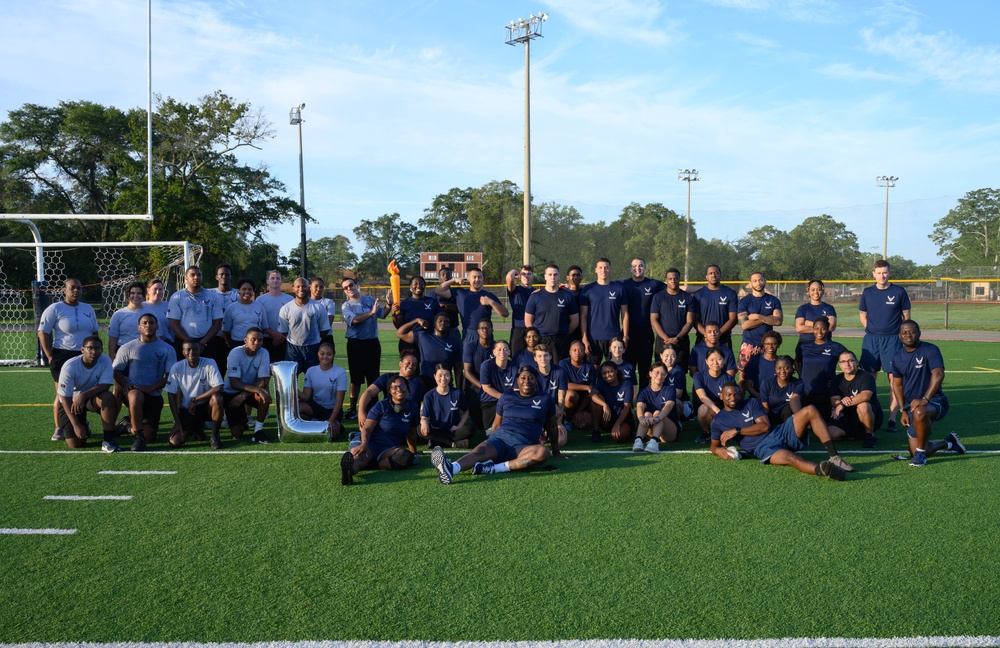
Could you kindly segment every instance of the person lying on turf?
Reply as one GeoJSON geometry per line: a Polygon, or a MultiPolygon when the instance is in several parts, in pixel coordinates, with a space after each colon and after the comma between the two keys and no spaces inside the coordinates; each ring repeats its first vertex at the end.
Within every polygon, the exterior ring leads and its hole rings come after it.
{"type": "Polygon", "coordinates": [[[840,481],[845,480],[845,472],[853,472],[853,467],[841,458],[819,413],[814,406],[804,407],[771,431],[769,427],[767,414],[757,399],[743,400],[739,387],[733,382],[722,387],[721,398],[724,407],[714,418],[711,425],[711,451],[724,460],[739,460],[742,455],[741,450],[755,457],[762,463],[766,464],[791,466],[804,473],[817,475],[840,481]],[[795,453],[808,445],[808,431],[809,427],[822,443],[830,456],[829,460],[816,464],[806,460],[795,453]]]}

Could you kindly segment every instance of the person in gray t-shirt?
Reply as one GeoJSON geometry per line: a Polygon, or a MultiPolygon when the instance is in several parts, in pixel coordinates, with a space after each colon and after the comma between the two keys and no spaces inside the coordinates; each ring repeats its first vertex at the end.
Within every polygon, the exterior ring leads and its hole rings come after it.
{"type": "Polygon", "coordinates": [[[175,360],[175,353],[172,346],[158,338],[158,319],[154,313],[145,313],[138,319],[140,338],[127,343],[119,349],[113,364],[116,396],[119,404],[128,406],[130,430],[134,437],[132,451],[139,452],[145,449],[146,443],[156,440],[163,407],[162,389],[166,384],[169,371],[175,360]]]}
{"type": "Polygon", "coordinates": [[[72,448],[83,448],[90,434],[86,418],[87,411],[100,413],[103,433],[102,450],[109,453],[121,451],[114,440],[114,429],[119,407],[110,388],[114,381],[111,360],[102,354],[103,345],[99,337],[94,335],[85,338],[82,343],[80,356],[72,358],[63,365],[60,372],[57,393],[60,400],[59,425],[67,445],[72,448]]]}
{"type": "Polygon", "coordinates": [[[247,425],[250,412],[256,408],[256,418],[252,442],[265,444],[270,443],[270,439],[262,428],[272,400],[269,390],[270,370],[269,352],[263,348],[263,331],[256,327],[251,327],[247,332],[244,339],[244,345],[234,348],[229,354],[227,360],[227,373],[223,392],[224,404],[231,434],[234,439],[241,439],[247,425]]]}

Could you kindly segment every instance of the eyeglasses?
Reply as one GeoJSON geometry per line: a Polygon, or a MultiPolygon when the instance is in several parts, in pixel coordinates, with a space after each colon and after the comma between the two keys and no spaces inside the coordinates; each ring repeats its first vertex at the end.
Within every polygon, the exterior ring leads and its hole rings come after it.
{"type": "Polygon", "coordinates": [[[390,392],[391,391],[406,391],[407,387],[404,385],[393,385],[389,387],[390,392]]]}

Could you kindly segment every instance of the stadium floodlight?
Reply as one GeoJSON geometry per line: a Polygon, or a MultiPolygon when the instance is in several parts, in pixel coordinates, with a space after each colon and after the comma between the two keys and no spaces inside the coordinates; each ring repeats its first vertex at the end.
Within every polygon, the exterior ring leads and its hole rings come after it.
{"type": "Polygon", "coordinates": [[[686,289],[689,279],[689,260],[690,242],[691,220],[691,183],[699,180],[699,172],[695,169],[678,169],[678,180],[687,182],[687,210],[686,229],[685,250],[684,283],[686,289]]]}
{"type": "Polygon", "coordinates": [[[523,42],[525,49],[524,134],[524,203],[523,226],[523,264],[530,265],[531,225],[530,217],[531,197],[530,174],[530,42],[536,38],[542,37],[542,23],[547,20],[548,14],[540,12],[539,15],[530,14],[528,19],[519,18],[505,26],[506,34],[505,43],[512,46],[523,42]]]}
{"type": "Polygon", "coordinates": [[[884,231],[883,242],[883,259],[888,259],[887,248],[888,215],[889,203],[889,189],[895,186],[895,183],[899,178],[895,176],[888,176],[884,175],[876,177],[876,182],[878,187],[885,187],[886,191],[885,206],[884,231]]]}
{"type": "Polygon", "coordinates": [[[301,253],[301,276],[306,278],[307,270],[306,234],[305,213],[304,185],[303,147],[302,132],[302,126],[303,120],[301,116],[301,112],[305,107],[306,103],[302,103],[291,108],[289,114],[290,125],[298,126],[299,164],[300,186],[300,205],[302,212],[300,216],[300,223],[301,233],[300,237],[301,253]]]}

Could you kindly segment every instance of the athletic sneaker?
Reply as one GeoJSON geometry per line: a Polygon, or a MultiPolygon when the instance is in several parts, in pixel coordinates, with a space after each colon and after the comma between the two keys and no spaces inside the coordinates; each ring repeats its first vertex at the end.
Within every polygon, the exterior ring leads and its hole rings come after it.
{"type": "Polygon", "coordinates": [[[343,454],[340,462],[341,472],[341,482],[343,486],[348,486],[353,484],[353,475],[354,455],[349,451],[343,454]]]}
{"type": "Polygon", "coordinates": [[[921,467],[926,466],[927,462],[926,451],[915,451],[909,465],[915,467],[921,467]]]}
{"type": "Polygon", "coordinates": [[[131,428],[130,416],[126,414],[119,419],[114,428],[115,437],[127,436],[130,432],[131,428]]]}
{"type": "Polygon", "coordinates": [[[64,434],[61,428],[56,428],[51,438],[52,441],[61,441],[65,440],[64,434]]]}
{"type": "Polygon", "coordinates": [[[421,457],[419,454],[415,453],[412,456],[411,465],[419,465],[421,461],[421,457]]]}
{"type": "Polygon", "coordinates": [[[599,430],[595,429],[594,431],[593,429],[591,440],[595,443],[599,443],[601,440],[601,434],[599,430]]]}
{"type": "Polygon", "coordinates": [[[213,450],[217,450],[222,449],[223,446],[220,437],[219,433],[215,433],[211,435],[210,442],[210,446],[213,450]]]}
{"type": "Polygon", "coordinates": [[[709,442],[710,438],[708,434],[702,432],[696,437],[695,442],[699,444],[704,444],[709,442]]]}
{"type": "Polygon", "coordinates": [[[440,446],[435,446],[432,451],[431,460],[432,464],[438,472],[440,482],[445,485],[451,484],[453,479],[452,463],[448,460],[440,446]]]}
{"type": "Polygon", "coordinates": [[[254,432],[250,440],[254,443],[263,444],[269,444],[270,440],[269,436],[262,430],[254,432]]]}
{"type": "Polygon", "coordinates": [[[829,458],[829,463],[840,468],[846,472],[854,472],[853,466],[847,462],[839,455],[834,455],[829,458]]]}
{"type": "Polygon", "coordinates": [[[641,437],[637,437],[634,442],[632,449],[633,452],[643,452],[644,448],[644,443],[641,437]]]}
{"type": "Polygon", "coordinates": [[[960,440],[958,435],[954,432],[951,432],[946,438],[945,440],[948,444],[948,449],[959,454],[966,454],[966,448],[960,440]]]}
{"type": "Polygon", "coordinates": [[[108,453],[116,453],[121,452],[120,447],[112,440],[108,439],[103,441],[101,448],[103,452],[108,453]]]}
{"type": "Polygon", "coordinates": [[[572,426],[571,421],[567,420],[565,420],[563,424],[567,432],[569,432],[573,430],[572,426]]]}
{"type": "Polygon", "coordinates": [[[146,441],[142,432],[135,435],[134,441],[131,447],[131,452],[143,452],[146,448],[146,441]]]}
{"type": "Polygon", "coordinates": [[[472,471],[474,475],[490,474],[494,473],[495,464],[492,460],[488,460],[484,462],[479,462],[475,463],[472,471]]]}
{"type": "Polygon", "coordinates": [[[353,420],[357,419],[358,415],[357,409],[353,407],[344,413],[344,420],[353,420]]]}
{"type": "Polygon", "coordinates": [[[645,446],[644,451],[648,453],[660,453],[660,450],[658,442],[656,438],[651,438],[645,446]]]}
{"type": "Polygon", "coordinates": [[[877,447],[877,438],[873,435],[865,435],[863,442],[863,448],[870,449],[877,447]]]}
{"type": "Polygon", "coordinates": [[[897,424],[894,418],[892,418],[886,423],[885,428],[886,433],[893,433],[897,432],[897,424]]]}
{"type": "Polygon", "coordinates": [[[469,439],[464,439],[462,440],[456,441],[452,443],[452,447],[454,448],[467,449],[469,446],[469,439]]]}
{"type": "Polygon", "coordinates": [[[818,465],[819,475],[824,476],[831,480],[842,481],[846,480],[846,474],[844,470],[828,461],[823,461],[818,465]]]}

